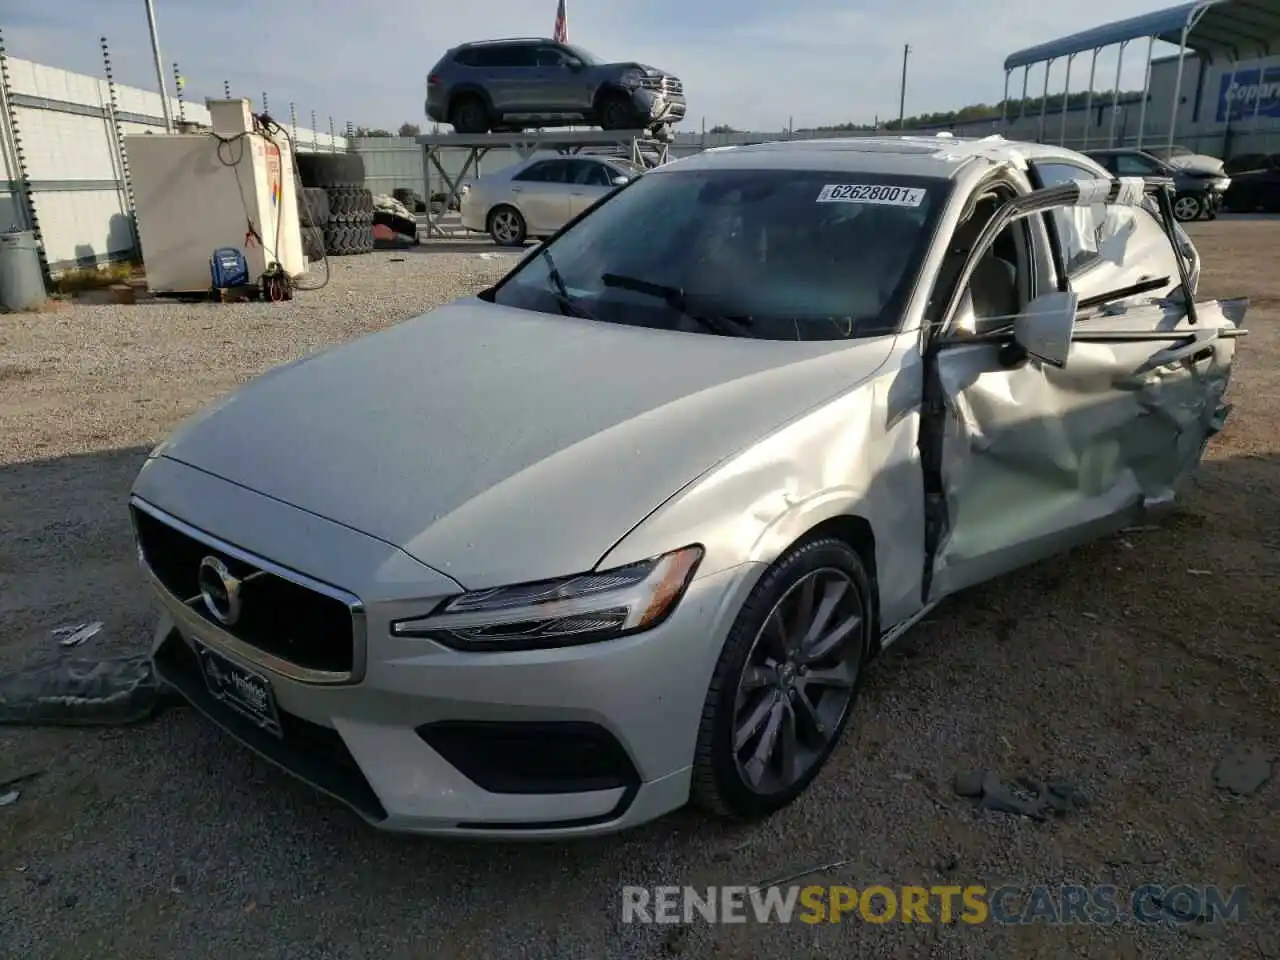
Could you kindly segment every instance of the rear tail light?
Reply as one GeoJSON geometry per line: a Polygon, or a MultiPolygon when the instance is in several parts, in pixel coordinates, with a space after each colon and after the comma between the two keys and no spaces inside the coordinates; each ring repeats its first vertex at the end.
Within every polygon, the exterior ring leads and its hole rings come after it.
{"type": "Polygon", "coordinates": [[[442,78],[437,74],[432,74],[427,77],[427,82],[429,86],[435,86],[440,84],[442,78]]]}

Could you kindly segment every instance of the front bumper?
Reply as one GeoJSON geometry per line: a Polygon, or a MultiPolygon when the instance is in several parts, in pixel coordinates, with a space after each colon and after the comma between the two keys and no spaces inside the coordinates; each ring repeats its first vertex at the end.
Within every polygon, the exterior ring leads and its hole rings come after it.
{"type": "MultiPolygon", "coordinates": [[[[388,622],[405,614],[404,604],[369,602],[365,608],[365,656],[360,682],[345,684],[303,682],[247,657],[222,628],[152,579],[162,610],[152,653],[158,675],[218,725],[275,764],[339,800],[379,828],[401,832],[516,838],[582,836],[614,832],[643,823],[683,805],[688,799],[696,734],[708,684],[723,638],[760,570],[754,564],[696,578],[676,612],[657,630],[611,642],[559,650],[465,655],[426,641],[390,637],[388,622]],[[213,697],[203,679],[195,652],[196,642],[269,679],[280,715],[280,734],[265,730],[213,697]],[[558,737],[580,761],[550,760],[543,778],[516,759],[502,760],[502,746],[513,738],[558,737]]],[[[267,544],[253,541],[252,517],[264,510],[255,493],[222,484],[231,508],[217,511],[222,518],[247,517],[232,530],[212,526],[202,517],[182,519],[262,556],[267,544]]],[[[294,523],[362,539],[362,535],[276,503],[294,523]]],[[[325,556],[316,555],[307,576],[326,579],[325,556]]],[[[183,501],[207,503],[216,480],[205,475],[205,491],[183,501]]]]}
{"type": "Polygon", "coordinates": [[[677,123],[685,117],[687,107],[684,95],[660,92],[647,89],[639,89],[635,94],[637,111],[647,120],[647,124],[651,126],[677,123]]]}

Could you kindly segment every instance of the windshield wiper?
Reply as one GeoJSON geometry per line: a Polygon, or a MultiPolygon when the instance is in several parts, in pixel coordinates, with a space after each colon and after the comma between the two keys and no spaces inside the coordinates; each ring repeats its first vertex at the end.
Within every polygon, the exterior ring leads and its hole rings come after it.
{"type": "Polygon", "coordinates": [[[673,309],[694,320],[712,333],[728,336],[751,337],[750,317],[738,318],[712,314],[708,315],[691,312],[688,307],[688,299],[683,289],[614,273],[605,273],[600,277],[605,286],[628,290],[662,299],[673,309]]]}
{"type": "Polygon", "coordinates": [[[558,307],[563,315],[575,317],[582,319],[594,320],[595,318],[582,308],[573,300],[549,250],[544,248],[541,254],[547,265],[548,271],[548,278],[552,285],[558,307]]]}

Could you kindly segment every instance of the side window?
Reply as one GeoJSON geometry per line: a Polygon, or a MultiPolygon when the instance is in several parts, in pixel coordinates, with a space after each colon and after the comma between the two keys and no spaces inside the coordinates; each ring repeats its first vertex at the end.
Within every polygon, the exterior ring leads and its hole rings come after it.
{"type": "Polygon", "coordinates": [[[1154,164],[1142,156],[1133,154],[1121,154],[1116,156],[1114,169],[1118,176],[1150,176],[1158,172],[1154,164]]]}
{"type": "MultiPolygon", "coordinates": [[[[1029,251],[1025,221],[1015,221],[1004,228],[978,259],[968,282],[967,293],[972,313],[962,312],[954,318],[953,332],[960,335],[977,333],[984,325],[997,320],[1007,321],[1018,314],[1029,297],[1031,282],[1028,255],[1029,251]]],[[[967,252],[970,246],[1001,205],[1001,199],[993,196],[982,200],[976,207],[970,221],[961,225],[956,237],[961,251],[967,252]]]]}
{"type": "Polygon", "coordinates": [[[520,68],[534,65],[535,60],[533,48],[528,45],[512,44],[504,44],[480,49],[479,65],[488,68],[520,68]]]}
{"type": "MultiPolygon", "coordinates": [[[[1109,234],[1124,227],[1123,223],[1113,222],[1116,217],[1132,216],[1119,208],[1109,208],[1119,213],[1111,213],[1105,204],[1098,204],[1088,207],[1058,208],[1046,214],[1057,236],[1068,275],[1072,275],[1090,266],[1099,259],[1100,246],[1109,234]]],[[[1098,179],[1096,174],[1086,168],[1063,162],[1036,164],[1036,169],[1044,186],[1048,187],[1080,179],[1098,179]]]]}
{"type": "Polygon", "coordinates": [[[559,47],[545,45],[537,48],[536,53],[536,65],[540,67],[565,67],[569,61],[569,55],[559,47]]]}
{"type": "Polygon", "coordinates": [[[574,184],[601,187],[611,186],[610,179],[611,170],[604,164],[595,161],[583,160],[573,161],[572,181],[574,184]]]}
{"type": "Polygon", "coordinates": [[[551,161],[544,161],[532,165],[514,177],[513,180],[524,182],[547,182],[549,169],[553,162],[551,161]]]}
{"type": "Polygon", "coordinates": [[[569,161],[555,159],[553,160],[546,160],[533,165],[513,179],[524,181],[531,181],[553,183],[564,183],[569,182],[567,178],[569,161]]]}

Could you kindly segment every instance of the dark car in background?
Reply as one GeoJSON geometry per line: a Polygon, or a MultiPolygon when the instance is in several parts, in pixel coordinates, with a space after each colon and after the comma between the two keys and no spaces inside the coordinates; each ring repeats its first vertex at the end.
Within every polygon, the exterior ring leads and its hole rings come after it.
{"type": "Polygon", "coordinates": [[[1225,166],[1233,179],[1224,199],[1224,208],[1233,212],[1280,212],[1280,154],[1246,154],[1232,158],[1225,166]]]}
{"type": "Polygon", "coordinates": [[[1209,169],[1199,165],[1186,165],[1159,157],[1150,152],[1134,148],[1115,148],[1110,149],[1086,151],[1086,155],[1103,166],[1112,174],[1119,177],[1170,177],[1174,182],[1175,197],[1173,203],[1174,216],[1180,221],[1187,222],[1203,217],[1214,219],[1223,205],[1223,198],[1232,181],[1219,162],[1209,169]]]}
{"type": "Polygon", "coordinates": [[[465,43],[448,50],[429,72],[425,112],[432,121],[451,124],[458,133],[473,134],[538,127],[560,127],[584,123],[610,130],[641,130],[665,139],[670,137],[670,126],[685,117],[686,105],[682,81],[665,70],[636,62],[603,62],[579,47],[543,38],[516,38],[465,43]]]}

